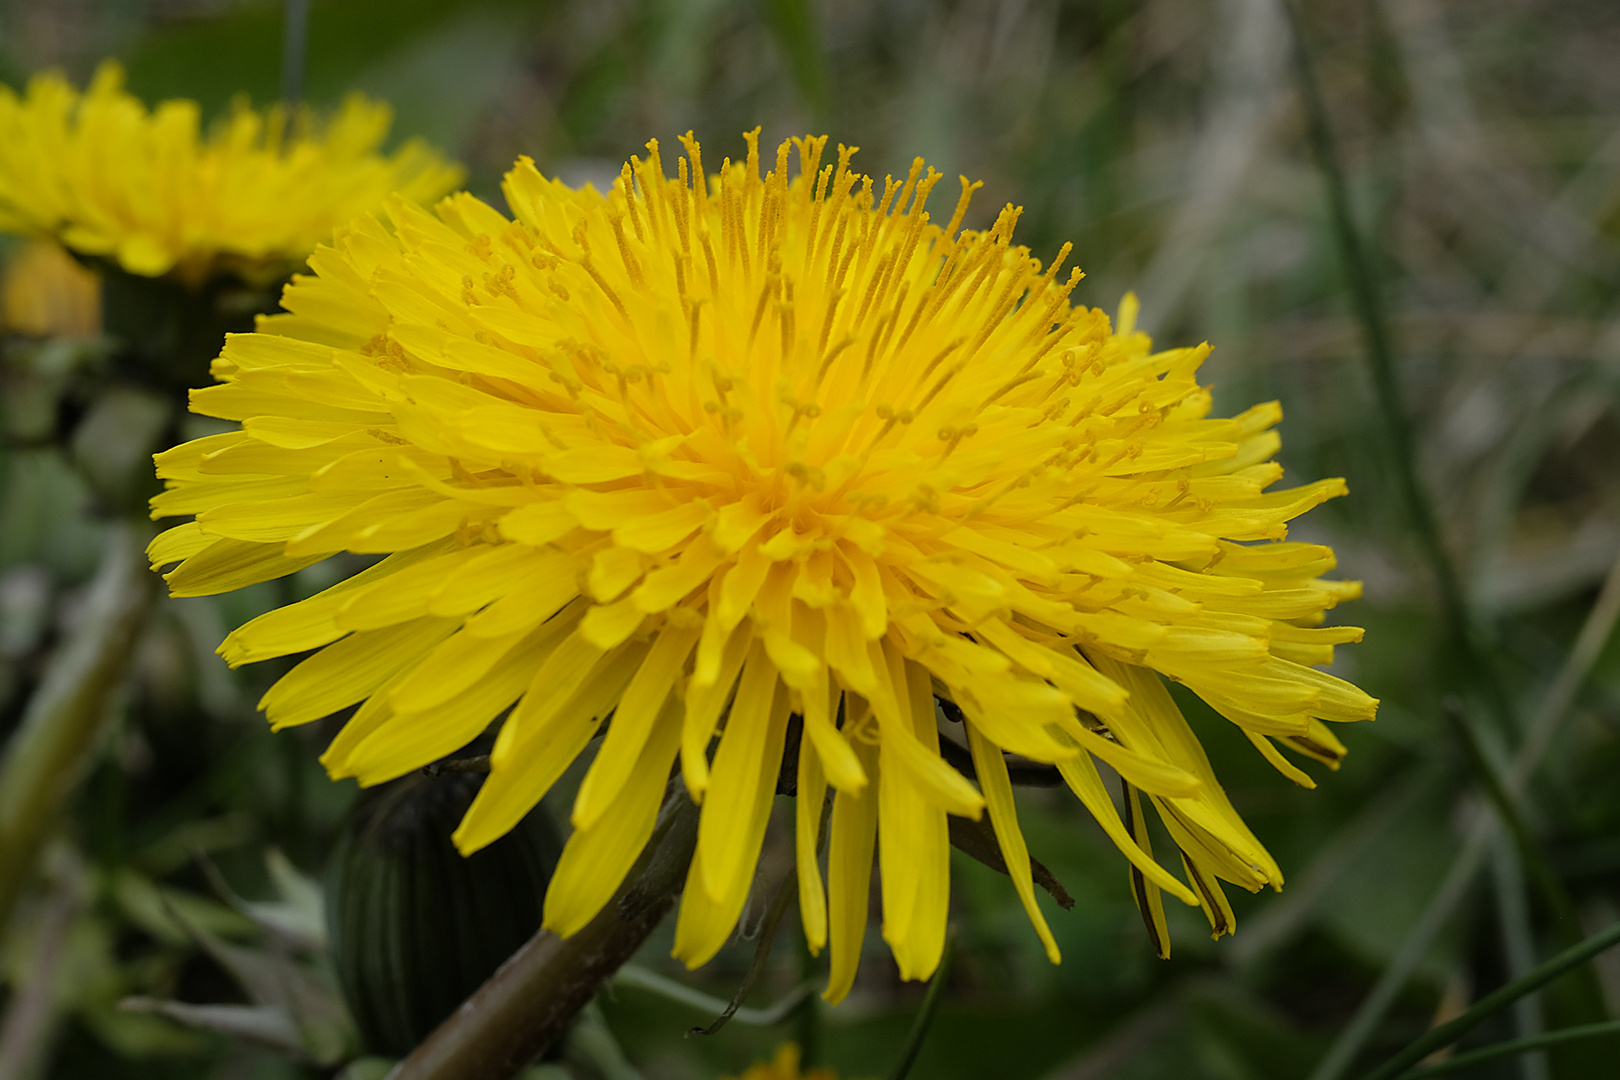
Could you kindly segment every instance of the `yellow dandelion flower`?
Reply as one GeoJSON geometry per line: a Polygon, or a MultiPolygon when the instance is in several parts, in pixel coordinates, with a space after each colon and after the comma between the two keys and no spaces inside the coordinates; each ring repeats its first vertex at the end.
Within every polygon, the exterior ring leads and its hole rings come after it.
{"type": "Polygon", "coordinates": [[[837,1080],[837,1073],[827,1068],[814,1068],[801,1072],[800,1065],[801,1051],[797,1045],[789,1043],[778,1047],[772,1060],[767,1063],[757,1063],[749,1067],[740,1078],[727,1077],[722,1080],[837,1080]]]}
{"type": "Polygon", "coordinates": [[[304,108],[292,113],[279,105],[261,113],[239,104],[204,138],[200,133],[198,105],[190,100],[165,101],[151,111],[123,89],[122,67],[111,61],[102,64],[83,94],[51,72],[32,77],[22,98],[0,85],[0,230],[53,237],[79,253],[109,258],[136,275],[157,276],[172,272],[191,285],[224,267],[251,276],[261,268],[278,277],[331,235],[334,227],[379,206],[394,191],[423,202],[437,198],[459,183],[463,171],[415,139],[388,156],[378,152],[392,119],[388,106],[354,95],[322,125],[304,108]]]}
{"type": "Polygon", "coordinates": [[[100,283],[96,274],[80,264],[57,243],[50,241],[31,241],[22,246],[7,262],[0,283],[0,326],[8,331],[38,337],[89,337],[101,331],[101,306],[100,283]]]}
{"type": "Polygon", "coordinates": [[[1204,907],[1218,933],[1232,924],[1217,878],[1252,890],[1282,882],[1278,867],[1232,808],[1163,680],[1180,681],[1241,729],[1284,774],[1311,783],[1273,743],[1334,764],[1343,750],[1323,722],[1370,719],[1376,701],[1317,667],[1361,631],[1314,625],[1357,586],[1320,580],[1334,560],[1326,547],[1282,541],[1288,520],[1345,490],[1338,479],[1275,492],[1276,404],[1217,420],[1196,375],[1208,347],[1152,352],[1127,303],[1120,324],[1068,300],[1078,278],[1012,244],[1013,207],[986,232],[958,231],[974,185],[966,184],[944,229],[923,208],[940,176],[917,161],[903,182],[858,176],[848,147],[823,166],[824,137],[784,143],[762,179],[754,134],[745,160],[708,173],[695,140],[670,180],[653,142],[606,194],[545,179],[523,158],[504,181],[513,220],[466,193],[443,200],[434,214],[396,200],[389,227],[363,217],[318,251],[257,334],[230,337],[193,409],[243,426],[163,453],[154,515],[197,515],[151,546],[175,596],[210,594],[277,577],[343,551],[387,556],[334,588],[239,627],[220,649],[232,665],[315,649],[260,702],[278,729],[359,706],[322,759],[333,776],[382,783],[461,748],[504,713],[488,779],[455,836],[472,852],[509,830],[605,728],[572,810],[573,833],[546,896],[545,925],[566,936],[584,925],[614,892],[649,836],[673,765],[703,812],[679,915],[674,953],[696,967],[732,934],[751,884],[790,731],[798,732],[796,845],[803,921],[811,947],[832,946],[830,1001],[849,991],[865,928],[874,851],[882,879],[882,931],[907,979],[934,972],[946,938],[950,814],[989,817],[1028,914],[1053,961],[1059,952],[1036,903],[1003,752],[1053,764],[1131,862],[1137,894],[1164,948],[1159,890],[1204,907]],[[1140,794],[1156,808],[1182,854],[1187,884],[1151,857],[1140,794]],[[978,785],[941,757],[939,709],[960,720],[978,785]],[[826,885],[817,858],[827,789],[833,792],[826,885]],[[1124,819],[1104,786],[1097,759],[1125,781],[1124,819]]]}

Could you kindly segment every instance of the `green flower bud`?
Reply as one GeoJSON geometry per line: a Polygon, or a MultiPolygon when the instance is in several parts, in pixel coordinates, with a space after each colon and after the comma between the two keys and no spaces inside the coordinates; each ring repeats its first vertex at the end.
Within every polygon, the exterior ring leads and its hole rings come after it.
{"type": "Polygon", "coordinates": [[[545,889],[556,864],[561,842],[543,808],[535,810],[508,835],[465,859],[456,851],[449,837],[477,792],[483,778],[459,772],[433,777],[417,773],[367,792],[351,814],[328,869],[326,896],[331,949],[342,991],[369,1052],[397,1057],[410,1052],[540,927],[545,889]]]}

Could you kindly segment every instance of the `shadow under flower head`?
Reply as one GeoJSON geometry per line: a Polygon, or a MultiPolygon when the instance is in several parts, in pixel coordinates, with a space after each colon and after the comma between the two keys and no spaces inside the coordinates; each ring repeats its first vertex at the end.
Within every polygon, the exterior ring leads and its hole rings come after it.
{"type": "Polygon", "coordinates": [[[1161,954],[1167,950],[1159,890],[1203,907],[1218,935],[1233,924],[1218,878],[1254,891],[1283,877],[1228,801],[1163,679],[1181,681],[1240,729],[1288,777],[1312,783],[1273,743],[1335,765],[1344,751],[1323,722],[1371,719],[1377,702],[1317,667],[1361,631],[1316,625],[1358,586],[1324,580],[1332,550],[1284,540],[1287,521],[1345,489],[1338,479],[1275,492],[1276,403],[1221,420],[1196,377],[1208,347],[1153,352],[1127,298],[1119,324],[1068,299],[1079,278],[1013,244],[1014,207],[983,232],[958,230],[973,186],[967,185],[943,229],[923,209],[940,176],[917,161],[904,181],[859,176],[845,147],[824,166],[825,137],[785,142],[763,176],[754,133],[745,160],[708,173],[695,140],[671,180],[654,142],[606,194],[545,180],[525,158],[505,178],[513,220],[464,193],[427,212],[400,200],[340,231],[257,334],[230,338],[193,410],[244,426],[161,454],[154,516],[198,515],[156,539],[150,553],[177,596],[214,593],[281,576],[345,550],[388,557],[322,594],[250,621],[221,646],[232,665],[320,648],[268,691],[261,705],[278,728],[360,706],[323,758],[333,776],[379,784],[459,749],[505,712],[488,779],[455,837],[470,852],[512,828],[612,718],[572,809],[573,832],[546,897],[545,925],[566,936],[583,926],[613,894],[649,836],[674,763],[703,816],[680,911],[674,952],[696,967],[730,937],[750,889],[791,728],[802,731],[796,766],[799,903],[811,948],[832,947],[830,1000],[851,989],[865,929],[874,850],[882,878],[883,932],[906,979],[928,978],[942,957],[949,892],[948,815],[989,816],[1017,890],[1052,960],[1059,953],[1035,898],[1004,751],[1052,764],[1127,857],[1161,954]],[[1140,795],[1154,806],[1181,852],[1186,883],[1153,860],[1140,795]],[[941,757],[939,710],[962,719],[978,785],[941,757]],[[833,790],[826,883],[817,858],[827,790],[833,790]],[[1124,779],[1124,818],[1104,785],[1097,759],[1124,779]]]}
{"type": "Polygon", "coordinates": [[[54,237],[79,254],[107,258],[134,275],[172,274],[193,287],[223,269],[250,281],[280,278],[353,216],[378,208],[395,191],[421,203],[436,199],[460,182],[464,172],[418,139],[408,141],[391,155],[379,152],[392,120],[389,106],[352,94],[335,114],[321,121],[308,108],[255,110],[240,102],[204,136],[196,101],[165,100],[151,110],[124,90],[122,68],[107,60],[82,93],[55,72],[33,76],[23,96],[0,86],[0,230],[54,237]]]}

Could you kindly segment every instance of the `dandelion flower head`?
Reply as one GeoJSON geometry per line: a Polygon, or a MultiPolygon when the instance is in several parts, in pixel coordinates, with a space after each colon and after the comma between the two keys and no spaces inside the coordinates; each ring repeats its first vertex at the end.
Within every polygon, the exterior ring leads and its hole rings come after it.
{"type": "Polygon", "coordinates": [[[54,72],[34,76],[22,96],[0,85],[0,231],[54,237],[77,253],[108,258],[132,274],[154,277],[173,272],[190,285],[225,267],[251,277],[261,267],[279,277],[354,216],[377,208],[394,191],[421,202],[436,199],[460,182],[462,171],[419,140],[410,140],[390,155],[379,152],[392,118],[388,106],[354,95],[322,123],[306,108],[257,111],[239,103],[204,137],[196,101],[171,99],[150,110],[124,90],[122,67],[111,60],[102,64],[83,93],[54,72]]]}
{"type": "Polygon", "coordinates": [[[1371,718],[1375,701],[1317,667],[1360,631],[1315,625],[1357,586],[1320,579],[1335,563],[1327,547],[1283,541],[1288,520],[1344,490],[1338,479],[1275,492],[1276,404],[1219,420],[1196,376],[1207,347],[1153,352],[1126,304],[1119,323],[1068,298],[1081,276],[1012,243],[1015,207],[982,232],[960,229],[974,186],[966,182],[943,227],[924,208],[941,177],[918,160],[904,179],[877,182],[852,170],[850,147],[824,162],[826,138],[792,140],[763,171],[753,134],[744,160],[711,171],[691,137],[671,179],[654,141],[605,194],[545,179],[523,158],[504,181],[511,219],[464,193],[428,212],[402,200],[339,231],[256,334],[231,337],[192,409],[242,426],[162,453],[155,515],[197,515],[156,539],[150,553],[176,595],[215,593],[290,573],[343,550],[386,557],[327,591],[246,623],[220,649],[232,665],[316,649],[263,697],[269,721],[281,728],[359,706],[322,758],[332,775],[379,784],[459,749],[503,715],[487,781],[455,837],[470,852],[508,831],[602,734],[571,811],[573,830],[546,899],[546,926],[566,936],[583,926],[614,893],[649,836],[673,767],[701,808],[698,843],[679,911],[674,952],[693,967],[714,955],[735,928],[754,874],[787,746],[794,745],[800,910],[812,947],[831,946],[831,1001],[849,991],[864,934],[874,851],[882,883],[882,932],[906,978],[927,978],[942,956],[949,890],[948,814],[989,818],[1018,892],[1052,960],[1059,951],[1036,902],[1004,753],[1053,764],[1125,855],[1163,952],[1162,889],[1205,910],[1218,934],[1232,925],[1219,880],[1252,890],[1282,882],[1277,866],[1230,805],[1164,680],[1195,691],[1287,776],[1311,784],[1280,747],[1334,764],[1343,751],[1324,722],[1371,718]],[[1185,881],[1151,856],[1142,801],[1156,808],[1181,854],[1185,881]],[[972,770],[946,763],[940,739],[964,739],[972,770]],[[1123,818],[1096,761],[1124,780],[1123,818]],[[827,874],[818,859],[829,789],[827,874]]]}
{"type": "Polygon", "coordinates": [[[825,1068],[814,1068],[800,1071],[801,1052],[797,1044],[787,1043],[778,1047],[772,1059],[768,1062],[757,1063],[749,1067],[740,1078],[724,1078],[724,1080],[837,1080],[837,1073],[825,1068]]]}

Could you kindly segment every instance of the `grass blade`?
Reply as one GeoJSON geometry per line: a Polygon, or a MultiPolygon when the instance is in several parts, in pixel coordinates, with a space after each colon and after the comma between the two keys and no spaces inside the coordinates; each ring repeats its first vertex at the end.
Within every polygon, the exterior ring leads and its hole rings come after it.
{"type": "Polygon", "coordinates": [[[938,1010],[949,975],[954,952],[955,936],[954,931],[947,936],[944,953],[930,983],[926,995],[909,1033],[900,1059],[890,1076],[890,1080],[905,1080],[915,1062],[938,1010]]]}
{"type": "Polygon", "coordinates": [[[1620,923],[1616,923],[1540,965],[1524,976],[1509,983],[1481,1000],[1453,1020],[1432,1029],[1382,1065],[1365,1075],[1364,1080],[1396,1080],[1429,1054],[1453,1044],[1469,1031],[1495,1013],[1567,972],[1587,962],[1600,953],[1620,943],[1620,923]]]}
{"type": "Polygon", "coordinates": [[[1545,1032],[1537,1036],[1504,1042],[1455,1056],[1441,1063],[1408,1071],[1403,1080],[1421,1080],[1462,1070],[1484,1062],[1531,1052],[1560,1045],[1620,1034],[1620,1021],[1602,1022],[1545,1032]]]}

